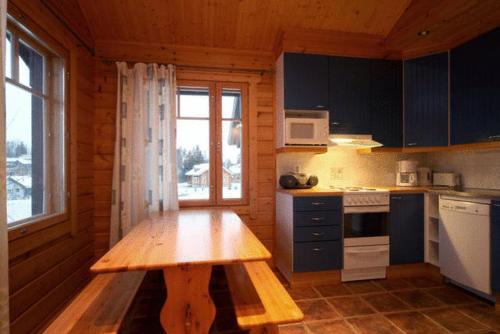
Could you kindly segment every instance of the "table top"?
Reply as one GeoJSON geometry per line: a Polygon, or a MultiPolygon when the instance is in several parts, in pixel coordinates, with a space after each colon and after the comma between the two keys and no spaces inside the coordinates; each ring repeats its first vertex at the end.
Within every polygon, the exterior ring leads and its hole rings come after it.
{"type": "Polygon", "coordinates": [[[206,209],[202,210],[185,210],[161,212],[153,215],[136,226],[119,242],[91,267],[92,272],[97,273],[142,270],[155,270],[173,266],[209,264],[222,264],[271,259],[271,254],[233,211],[226,209],[206,209]]]}

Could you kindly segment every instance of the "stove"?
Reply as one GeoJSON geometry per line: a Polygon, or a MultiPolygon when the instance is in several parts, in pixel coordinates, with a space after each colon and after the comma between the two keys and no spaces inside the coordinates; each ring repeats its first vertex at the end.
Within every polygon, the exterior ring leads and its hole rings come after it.
{"type": "Polygon", "coordinates": [[[362,280],[386,277],[386,268],[389,264],[389,232],[388,219],[390,208],[389,191],[383,189],[359,187],[336,188],[343,191],[344,225],[344,265],[341,274],[342,281],[362,280]]]}

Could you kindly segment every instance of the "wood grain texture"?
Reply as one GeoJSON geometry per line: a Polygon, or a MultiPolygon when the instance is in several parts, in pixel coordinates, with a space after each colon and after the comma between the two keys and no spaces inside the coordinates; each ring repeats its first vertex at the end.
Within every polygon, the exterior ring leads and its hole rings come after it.
{"type": "MultiPolygon", "coordinates": [[[[276,166],[274,136],[258,136],[263,132],[270,134],[274,133],[274,77],[272,73],[237,73],[230,71],[216,71],[208,69],[204,70],[193,68],[176,71],[179,78],[190,80],[196,79],[200,80],[243,81],[253,82],[249,89],[250,119],[250,138],[251,142],[249,164],[250,179],[257,182],[249,182],[249,205],[230,206],[272,253],[274,245],[274,225],[275,167],[276,166]]],[[[116,77],[116,66],[112,63],[104,63],[98,58],[95,63],[94,84],[95,104],[94,131],[95,140],[93,169],[95,201],[95,217],[94,234],[97,259],[109,249],[109,230],[111,199],[112,167],[114,152],[116,101],[117,84],[116,77]]]]}
{"type": "Polygon", "coordinates": [[[178,211],[168,211],[156,214],[140,223],[121,240],[107,253],[91,267],[91,272],[98,273],[137,270],[152,270],[185,265],[221,264],[270,259],[271,254],[233,211],[220,209],[189,210],[185,209],[178,211]]]}
{"type": "Polygon", "coordinates": [[[215,317],[216,309],[209,293],[209,285],[212,267],[211,265],[198,265],[194,266],[183,266],[167,268],[163,270],[167,291],[167,299],[165,304],[160,313],[160,320],[163,327],[168,333],[191,334],[201,334],[208,333],[215,317]]]}
{"type": "Polygon", "coordinates": [[[37,35],[50,42],[56,42],[69,53],[69,63],[65,65],[70,72],[69,89],[70,97],[68,114],[73,126],[71,134],[70,170],[74,178],[71,184],[72,197],[69,220],[44,228],[36,229],[24,236],[14,236],[9,243],[9,265],[11,309],[11,333],[31,333],[41,326],[84,284],[90,279],[89,268],[91,258],[94,252],[90,230],[93,224],[93,187],[87,187],[94,181],[85,155],[80,154],[93,145],[93,133],[87,130],[93,119],[93,57],[40,0],[11,0],[9,4],[9,13],[26,25],[37,35]]]}
{"type": "Polygon", "coordinates": [[[128,272],[124,273],[114,273],[98,275],[84,288],[57,317],[48,327],[43,333],[48,334],[73,333],[117,333],[128,309],[134,298],[136,293],[140,286],[145,275],[145,272],[128,272]]]}
{"type": "Polygon", "coordinates": [[[303,320],[304,315],[272,271],[269,267],[266,262],[259,261],[235,264],[225,266],[225,270],[235,309],[236,316],[238,324],[242,329],[247,329],[269,325],[275,325],[299,322],[303,320]]]}

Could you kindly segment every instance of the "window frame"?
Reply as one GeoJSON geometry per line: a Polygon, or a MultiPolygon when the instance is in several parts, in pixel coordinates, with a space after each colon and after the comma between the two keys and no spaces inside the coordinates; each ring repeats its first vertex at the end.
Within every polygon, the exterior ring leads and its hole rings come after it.
{"type": "MultiPolygon", "coordinates": [[[[250,143],[249,138],[249,107],[248,98],[249,92],[248,83],[242,82],[236,82],[205,80],[192,80],[178,79],[176,83],[177,87],[177,91],[183,88],[199,88],[208,89],[209,95],[209,137],[210,143],[209,147],[210,175],[209,199],[205,199],[185,200],[179,199],[179,207],[185,207],[233,206],[248,205],[248,185],[249,147],[250,143]],[[222,93],[224,89],[239,89],[241,93],[241,120],[242,124],[241,167],[241,198],[231,199],[233,198],[223,199],[223,177],[222,126],[222,93]]],[[[185,119],[197,119],[194,117],[189,117],[185,119]]]]}
{"type": "MultiPolygon", "coordinates": [[[[7,77],[5,72],[5,82],[43,99],[44,107],[44,115],[53,115],[52,111],[57,100],[54,80],[61,79],[54,70],[56,60],[62,61],[62,91],[63,105],[63,126],[62,133],[63,145],[62,149],[63,157],[62,167],[64,171],[64,184],[57,184],[65,189],[61,194],[64,204],[63,210],[56,213],[44,213],[30,216],[30,217],[7,224],[7,228],[10,241],[53,225],[69,221],[71,209],[71,201],[70,197],[72,176],[70,167],[71,161],[70,153],[71,123],[69,108],[69,69],[70,65],[69,58],[69,52],[56,41],[42,30],[33,26],[28,27],[8,13],[6,32],[11,34],[11,51],[12,69],[11,78],[7,77]],[[18,70],[19,43],[22,42],[44,57],[44,86],[42,92],[37,91],[19,82],[18,70]]],[[[53,184],[50,180],[55,179],[49,168],[54,151],[51,147],[51,143],[46,143],[44,147],[44,175],[47,179],[46,183],[53,184]]],[[[53,123],[54,118],[47,118],[47,122],[53,123]]],[[[57,137],[52,137],[54,141],[57,137]]]]}

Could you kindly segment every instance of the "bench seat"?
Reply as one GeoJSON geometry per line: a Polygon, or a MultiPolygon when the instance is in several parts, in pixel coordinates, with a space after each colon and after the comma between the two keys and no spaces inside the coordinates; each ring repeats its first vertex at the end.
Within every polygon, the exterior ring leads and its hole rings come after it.
{"type": "Polygon", "coordinates": [[[98,274],[69,304],[57,317],[43,333],[49,334],[80,333],[117,333],[130,306],[147,272],[139,271],[129,272],[98,274]]]}
{"type": "Polygon", "coordinates": [[[225,270],[238,324],[243,329],[250,329],[252,333],[272,333],[277,332],[277,325],[284,324],[293,323],[302,321],[304,317],[301,311],[265,261],[255,261],[236,264],[226,265],[225,270]]]}

